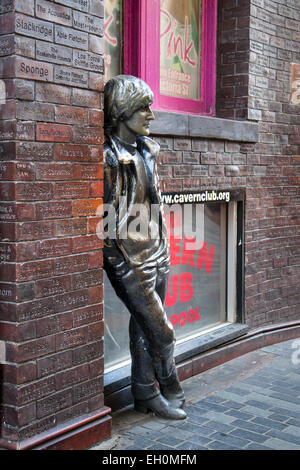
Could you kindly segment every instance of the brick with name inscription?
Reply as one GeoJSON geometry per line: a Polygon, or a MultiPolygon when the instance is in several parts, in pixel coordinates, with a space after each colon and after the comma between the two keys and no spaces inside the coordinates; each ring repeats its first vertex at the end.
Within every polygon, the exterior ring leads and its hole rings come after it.
{"type": "Polygon", "coordinates": [[[64,218],[71,217],[72,212],[72,208],[71,201],[63,201],[55,202],[51,201],[46,203],[36,203],[36,219],[49,219],[64,218]]]}
{"type": "Polygon", "coordinates": [[[80,289],[93,286],[102,284],[103,282],[103,273],[102,269],[98,269],[96,270],[88,271],[83,273],[75,274],[72,277],[72,281],[73,289],[80,289]]]}
{"type": "Polygon", "coordinates": [[[54,80],[56,83],[65,84],[72,86],[75,86],[84,88],[88,88],[88,72],[74,68],[61,66],[54,66],[54,80]]]}
{"type": "Polygon", "coordinates": [[[74,217],[86,216],[88,217],[97,215],[100,207],[102,206],[103,200],[99,198],[99,199],[94,198],[96,199],[85,199],[72,201],[72,212],[74,217]]]}
{"type": "Polygon", "coordinates": [[[103,144],[104,142],[104,133],[102,128],[86,127],[79,127],[75,126],[73,129],[73,139],[74,143],[98,144],[103,144]]]}
{"type": "Polygon", "coordinates": [[[82,346],[74,349],[73,352],[73,363],[74,365],[83,363],[91,361],[100,358],[103,354],[103,340],[98,340],[93,343],[82,346]]]}
{"type": "Polygon", "coordinates": [[[85,365],[80,365],[76,367],[71,370],[63,371],[56,375],[56,383],[57,389],[61,390],[67,387],[71,386],[75,384],[83,381],[87,381],[89,378],[89,368],[88,364],[83,364],[85,365]]]}
{"type": "Polygon", "coordinates": [[[95,163],[93,164],[75,164],[73,168],[74,172],[74,178],[82,180],[97,179],[102,179],[104,174],[104,171],[103,164],[99,163],[99,164],[95,163]]]}
{"type": "Polygon", "coordinates": [[[42,41],[36,41],[36,58],[40,60],[48,61],[52,63],[73,66],[73,59],[72,48],[64,46],[50,43],[46,43],[42,41]]]}
{"type": "Polygon", "coordinates": [[[53,32],[53,23],[43,21],[30,17],[19,14],[15,14],[15,31],[20,34],[43,40],[52,42],[54,37],[53,32]]]}
{"type": "Polygon", "coordinates": [[[54,413],[60,410],[68,407],[72,405],[72,390],[65,390],[67,391],[60,392],[53,395],[37,402],[37,418],[41,418],[54,413]]]}
{"type": "Polygon", "coordinates": [[[89,151],[88,147],[84,145],[62,144],[56,144],[55,147],[55,153],[54,158],[55,160],[70,161],[84,161],[89,160],[89,151]]]}
{"type": "Polygon", "coordinates": [[[56,296],[54,300],[55,312],[61,312],[70,310],[81,307],[87,304],[89,300],[89,295],[87,289],[82,290],[56,296]]]}
{"type": "Polygon", "coordinates": [[[36,138],[38,141],[59,142],[70,142],[72,138],[72,128],[67,125],[55,124],[41,123],[37,125],[36,134],[36,138]]]}
{"type": "Polygon", "coordinates": [[[55,233],[55,223],[52,221],[40,221],[36,222],[33,221],[29,222],[17,223],[17,237],[19,241],[32,240],[37,240],[41,239],[54,237],[55,233]]]}
{"type": "Polygon", "coordinates": [[[60,105],[62,106],[56,106],[55,111],[55,121],[60,123],[73,124],[85,125],[88,121],[87,110],[81,107],[69,106],[64,106],[60,105]]]}
{"type": "Polygon", "coordinates": [[[48,200],[52,199],[52,185],[49,183],[32,182],[28,183],[16,183],[16,196],[17,200],[22,201],[26,200],[27,201],[31,201],[48,200]]]}
{"type": "Polygon", "coordinates": [[[85,383],[78,385],[73,388],[73,399],[74,403],[76,403],[103,392],[103,385],[102,378],[97,378],[85,383]]]}
{"type": "Polygon", "coordinates": [[[59,44],[63,44],[72,47],[84,50],[88,50],[88,33],[80,31],[74,29],[61,26],[55,25],[55,42],[59,44]]]}
{"type": "Polygon", "coordinates": [[[73,178],[73,172],[72,165],[68,163],[41,163],[36,165],[36,173],[37,179],[42,180],[51,180],[55,181],[64,180],[69,180],[73,178]]]}
{"type": "Polygon", "coordinates": [[[43,260],[41,261],[24,263],[16,265],[16,282],[22,282],[51,276],[53,273],[53,260],[43,260]]]}
{"type": "Polygon", "coordinates": [[[95,72],[99,72],[99,73],[103,72],[104,63],[104,59],[101,55],[88,52],[73,50],[73,62],[74,66],[95,72]]]}
{"type": "Polygon", "coordinates": [[[27,140],[29,141],[34,140],[35,136],[35,123],[30,121],[17,121],[16,126],[16,139],[19,140],[27,140]]]}
{"type": "Polygon", "coordinates": [[[36,85],[36,100],[45,102],[63,104],[70,104],[71,98],[71,88],[59,85],[45,83],[41,83],[37,82],[36,85]]]}
{"type": "Polygon", "coordinates": [[[88,14],[82,13],[78,11],[74,10],[73,13],[73,27],[82,31],[86,31],[86,32],[100,36],[103,36],[104,32],[104,23],[103,18],[99,18],[99,17],[88,14]]]}
{"type": "Polygon", "coordinates": [[[53,65],[42,62],[16,57],[15,60],[15,76],[21,78],[44,81],[53,81],[53,65]]]}
{"type": "Polygon", "coordinates": [[[67,238],[59,238],[61,239],[42,240],[37,246],[37,252],[38,258],[42,258],[62,256],[71,253],[71,239],[67,238]]]}
{"type": "Polygon", "coordinates": [[[65,351],[43,358],[37,360],[37,376],[40,378],[51,374],[55,374],[55,373],[72,366],[72,351],[65,351]]]}
{"type": "MultiPolygon", "coordinates": [[[[35,340],[33,341],[29,341],[23,344],[12,344],[11,348],[7,348],[7,360],[14,362],[25,362],[32,359],[51,353],[55,351],[55,336],[49,336],[44,338],[35,340]]],[[[32,402],[32,396],[30,400],[32,402]]]]}
{"type": "Polygon", "coordinates": [[[72,238],[72,252],[75,253],[85,252],[103,248],[103,240],[99,240],[98,236],[94,234],[82,236],[72,238]]]}
{"type": "Polygon", "coordinates": [[[78,89],[74,88],[73,90],[72,99],[72,104],[78,106],[82,106],[86,107],[99,109],[100,107],[100,95],[98,92],[87,90],[78,89]]]}
{"type": "Polygon", "coordinates": [[[28,100],[33,101],[34,99],[35,92],[34,87],[34,81],[23,80],[21,79],[16,79],[15,82],[15,94],[17,99],[28,100]]]}
{"type": "Polygon", "coordinates": [[[54,261],[54,274],[59,275],[66,274],[71,272],[86,271],[89,266],[89,260],[88,255],[82,254],[84,255],[76,255],[65,257],[60,258],[54,261]]]}
{"type": "Polygon", "coordinates": [[[17,106],[17,118],[25,120],[48,121],[54,121],[54,105],[44,103],[34,102],[18,101],[17,106]]]}
{"type": "MultiPolygon", "coordinates": [[[[55,186],[54,199],[66,199],[87,198],[89,195],[89,190],[88,183],[82,182],[72,182],[68,183],[57,183],[55,186]]],[[[86,232],[82,232],[80,233],[84,233],[86,232]]]]}
{"type": "Polygon", "coordinates": [[[31,38],[15,34],[14,36],[15,38],[15,54],[20,56],[22,57],[26,57],[30,59],[35,59],[35,40],[31,38]]]}
{"type": "MultiPolygon", "coordinates": [[[[35,286],[36,298],[47,297],[54,295],[62,294],[67,292],[71,290],[71,276],[61,276],[54,278],[47,279],[37,280],[35,286]]],[[[55,331],[49,331],[47,334],[55,333],[66,328],[57,329],[55,326],[55,331]]],[[[69,328],[73,327],[72,326],[72,320],[69,324],[69,328]]],[[[54,318],[59,318],[59,316],[54,318]]]]}
{"type": "Polygon", "coordinates": [[[36,16],[41,19],[69,26],[72,26],[72,10],[62,5],[56,4],[52,2],[44,0],[36,0],[36,6],[35,10],[36,12],[36,16]]]}
{"type": "Polygon", "coordinates": [[[80,345],[85,344],[88,342],[88,327],[84,326],[70,331],[66,331],[62,333],[58,333],[56,336],[56,350],[68,349],[71,347],[75,347],[80,345]]]}
{"type": "Polygon", "coordinates": [[[16,158],[22,160],[44,161],[48,161],[53,159],[53,145],[46,143],[48,144],[33,142],[16,142],[16,158]]]}

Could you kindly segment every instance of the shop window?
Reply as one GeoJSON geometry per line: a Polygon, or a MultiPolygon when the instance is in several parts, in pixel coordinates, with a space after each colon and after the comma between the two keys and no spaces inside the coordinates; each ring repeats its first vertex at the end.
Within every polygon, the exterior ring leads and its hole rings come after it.
{"type": "MultiPolygon", "coordinates": [[[[165,210],[165,218],[167,223],[171,260],[168,288],[165,303],[165,311],[175,330],[177,345],[185,343],[215,329],[237,321],[238,280],[236,275],[238,263],[237,239],[239,230],[237,214],[238,203],[234,201],[227,202],[230,198],[230,192],[223,192],[214,202],[192,202],[185,204],[189,197],[193,200],[194,195],[180,194],[176,200],[172,194],[171,204],[164,194],[165,210]]],[[[105,335],[104,339],[105,351],[105,368],[106,372],[122,366],[130,361],[128,329],[130,314],[116,295],[105,275],[105,335]]],[[[203,195],[202,201],[214,196],[214,190],[211,195],[206,191],[203,195]]]]}
{"type": "Polygon", "coordinates": [[[106,79],[121,73],[136,75],[143,79],[150,85],[154,92],[154,98],[153,109],[205,115],[215,115],[216,37],[217,0],[105,0],[105,51],[106,79]]]}

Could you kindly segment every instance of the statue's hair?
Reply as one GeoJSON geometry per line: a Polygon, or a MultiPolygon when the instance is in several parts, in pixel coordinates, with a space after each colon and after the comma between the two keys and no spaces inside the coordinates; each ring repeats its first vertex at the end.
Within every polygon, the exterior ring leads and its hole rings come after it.
{"type": "Polygon", "coordinates": [[[128,75],[120,75],[115,77],[114,77],[107,82],[104,89],[104,108],[105,122],[104,124],[105,132],[110,133],[117,127],[118,121],[129,119],[134,113],[136,111],[142,107],[152,104],[153,100],[153,93],[151,89],[142,79],[128,75]]]}

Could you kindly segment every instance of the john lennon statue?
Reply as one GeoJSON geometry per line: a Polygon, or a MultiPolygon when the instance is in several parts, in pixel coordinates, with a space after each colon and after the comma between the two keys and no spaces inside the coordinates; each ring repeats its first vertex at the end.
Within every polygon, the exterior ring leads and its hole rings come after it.
{"type": "Polygon", "coordinates": [[[179,381],[173,357],[175,340],[173,328],[166,315],[163,304],[166,292],[170,257],[162,211],[156,166],[156,160],[159,150],[159,145],[148,137],[150,121],[155,119],[150,107],[153,101],[153,93],[145,82],[133,76],[120,75],[109,80],[104,89],[105,105],[105,132],[106,140],[104,148],[105,173],[104,188],[104,199],[105,207],[111,207],[116,231],[104,240],[104,268],[117,295],[127,307],[130,313],[129,333],[132,362],[131,372],[132,376],[131,385],[135,409],[146,414],[149,410],[162,417],[172,419],[185,419],[187,413],[182,409],[185,400],[183,391],[179,381]],[[138,205],[150,213],[152,207],[158,207],[158,217],[150,217],[149,228],[146,234],[137,230],[130,230],[137,218],[137,211],[132,209],[138,205]]]}

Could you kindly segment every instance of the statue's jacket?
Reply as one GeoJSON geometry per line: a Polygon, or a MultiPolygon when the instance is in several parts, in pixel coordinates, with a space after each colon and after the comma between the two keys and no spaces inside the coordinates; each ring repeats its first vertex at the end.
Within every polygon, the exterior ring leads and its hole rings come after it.
{"type": "Polygon", "coordinates": [[[162,257],[169,258],[169,252],[160,193],[156,164],[156,160],[160,147],[154,140],[144,136],[138,137],[135,146],[127,144],[115,136],[107,135],[104,148],[104,259],[109,260],[124,259],[132,266],[141,266],[146,263],[152,262],[162,257]]]}

